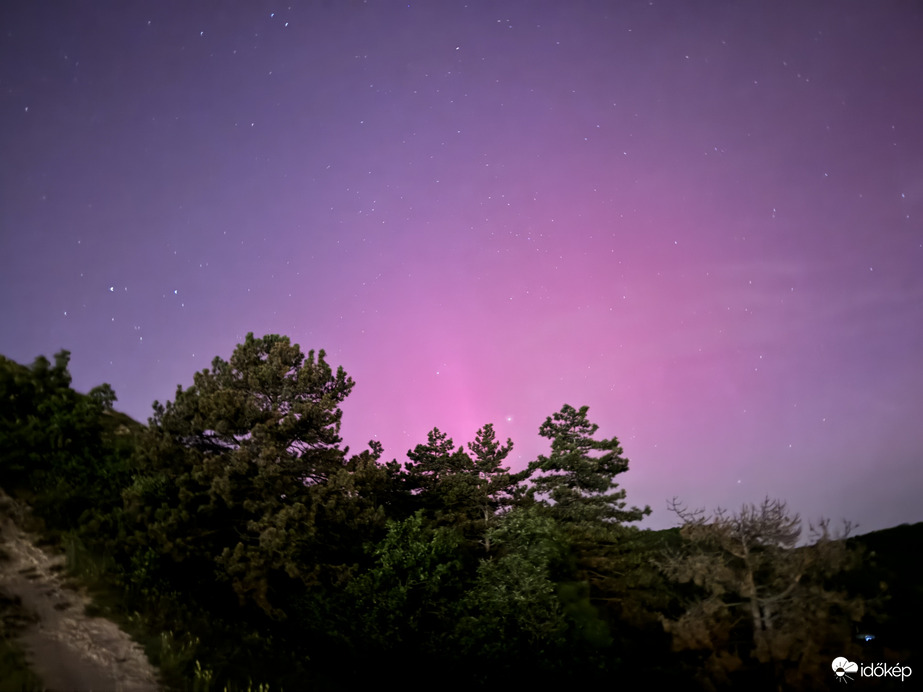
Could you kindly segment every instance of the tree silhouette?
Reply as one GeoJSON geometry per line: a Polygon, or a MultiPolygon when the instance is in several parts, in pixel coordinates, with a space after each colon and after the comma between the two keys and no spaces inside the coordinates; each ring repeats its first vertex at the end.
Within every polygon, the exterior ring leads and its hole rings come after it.
{"type": "Polygon", "coordinates": [[[816,682],[823,688],[829,680],[816,678],[835,654],[847,654],[851,623],[862,618],[863,601],[827,587],[830,577],[857,564],[858,555],[847,547],[848,524],[842,535],[832,535],[827,519],[811,528],[812,545],[797,547],[802,531],[800,518],[780,500],[765,498],[760,505],[746,505],[735,514],[719,509],[710,517],[702,510],[689,511],[674,498],[669,507],[682,520],[681,534],[686,541],[683,550],[673,552],[660,564],[666,575],[677,582],[694,584],[696,595],[679,619],[664,618],[664,628],[674,636],[674,648],[707,651],[705,669],[714,681],[726,680],[749,659],[771,666],[778,682],[805,688],[816,682]]]}
{"type": "Polygon", "coordinates": [[[209,590],[215,572],[229,580],[241,599],[252,599],[269,614],[282,615],[269,600],[272,586],[291,580],[309,583],[317,579],[321,562],[338,560],[316,550],[316,520],[334,500],[326,495],[323,505],[316,500],[332,477],[343,494],[350,495],[350,482],[339,474],[347,467],[346,450],[340,448],[340,405],[355,384],[340,367],[335,373],[325,360],[325,352],[304,354],[285,337],[271,334],[257,340],[251,332],[228,361],[215,357],[211,367],[196,374],[191,388],[178,387],[175,401],[156,405],[142,453],[146,474],[125,494],[130,510],[145,529],[144,541],[182,565],[186,582],[201,575],[204,589],[209,590]]]}
{"type": "Polygon", "coordinates": [[[529,465],[532,487],[530,495],[535,499],[548,505],[552,515],[562,522],[574,524],[589,524],[631,522],[639,521],[651,511],[649,507],[626,509],[625,489],[617,490],[616,476],[628,470],[628,460],[622,456],[623,451],[617,438],[597,440],[593,438],[599,427],[587,419],[588,406],[578,410],[566,403],[559,412],[547,418],[540,428],[540,435],[553,441],[550,455],[539,457],[529,465]]]}

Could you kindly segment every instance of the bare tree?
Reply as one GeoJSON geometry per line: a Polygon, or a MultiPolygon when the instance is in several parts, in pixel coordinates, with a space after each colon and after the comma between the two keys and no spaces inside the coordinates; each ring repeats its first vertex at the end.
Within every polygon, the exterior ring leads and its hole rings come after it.
{"type": "Polygon", "coordinates": [[[846,523],[842,532],[832,535],[828,519],[811,526],[807,545],[798,546],[802,531],[800,516],[790,513],[784,501],[767,498],[758,505],[746,505],[736,514],[719,509],[710,517],[702,510],[690,511],[674,498],[668,505],[681,521],[681,535],[685,538],[683,549],[667,556],[660,565],[668,578],[697,586],[684,614],[674,620],[664,619],[664,628],[674,636],[674,648],[712,651],[705,664],[711,676],[719,681],[751,659],[775,666],[778,681],[803,684],[823,668],[815,664],[828,645],[844,647],[849,640],[850,621],[860,619],[864,610],[861,600],[829,588],[830,577],[857,564],[857,556],[844,541],[852,527],[846,523]]]}

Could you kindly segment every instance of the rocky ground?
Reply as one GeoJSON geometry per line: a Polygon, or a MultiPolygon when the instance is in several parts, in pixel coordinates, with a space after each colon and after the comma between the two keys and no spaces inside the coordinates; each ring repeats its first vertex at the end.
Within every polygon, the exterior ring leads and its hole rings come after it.
{"type": "Polygon", "coordinates": [[[65,580],[63,556],[55,556],[36,546],[36,539],[21,528],[22,508],[0,490],[0,599],[11,607],[18,624],[20,643],[33,670],[43,682],[45,690],[57,692],[84,691],[152,692],[159,689],[157,672],[148,661],[141,647],[115,624],[103,618],[88,616],[85,610],[91,599],[65,580]]]}

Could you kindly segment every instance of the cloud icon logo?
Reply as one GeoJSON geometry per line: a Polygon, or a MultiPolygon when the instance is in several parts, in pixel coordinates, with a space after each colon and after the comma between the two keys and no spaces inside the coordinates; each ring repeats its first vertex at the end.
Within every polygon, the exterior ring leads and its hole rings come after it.
{"type": "Polygon", "coordinates": [[[857,663],[848,661],[845,657],[838,657],[832,661],[832,668],[839,682],[846,682],[853,679],[848,673],[857,673],[859,668],[857,663]]]}

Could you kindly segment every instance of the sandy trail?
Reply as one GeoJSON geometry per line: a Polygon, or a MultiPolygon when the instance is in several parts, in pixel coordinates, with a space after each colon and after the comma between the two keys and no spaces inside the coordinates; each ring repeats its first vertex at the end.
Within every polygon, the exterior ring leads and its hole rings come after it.
{"type": "Polygon", "coordinates": [[[63,576],[64,557],[51,555],[35,545],[35,537],[22,530],[15,519],[21,519],[22,511],[18,504],[0,490],[0,547],[9,559],[0,560],[0,592],[19,600],[33,621],[24,628],[20,639],[31,666],[49,692],[91,691],[96,692],[153,692],[159,690],[156,671],[149,663],[141,647],[115,624],[103,618],[86,616],[85,609],[91,599],[65,583],[63,576]]]}

